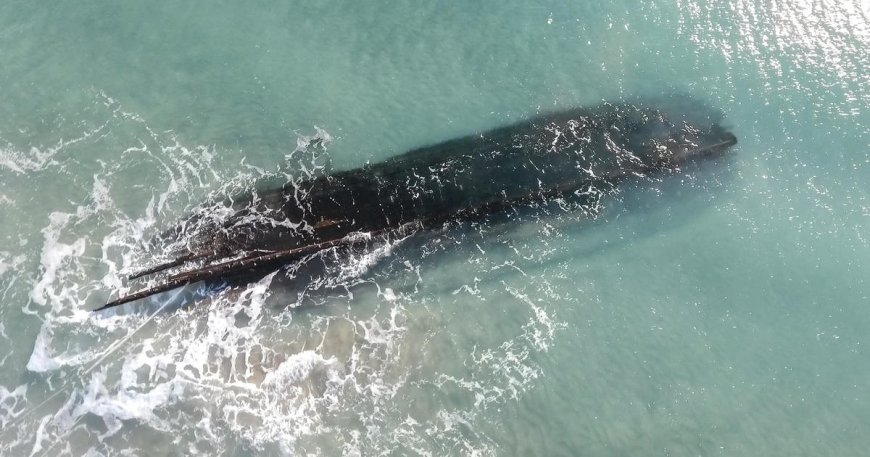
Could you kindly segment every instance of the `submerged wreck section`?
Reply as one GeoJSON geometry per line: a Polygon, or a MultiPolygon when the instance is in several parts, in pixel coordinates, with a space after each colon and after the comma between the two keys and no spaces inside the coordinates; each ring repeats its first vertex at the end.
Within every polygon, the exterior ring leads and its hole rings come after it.
{"type": "Polygon", "coordinates": [[[289,183],[277,189],[256,193],[234,202],[232,214],[219,224],[196,224],[188,220],[166,234],[164,238],[187,236],[185,247],[172,260],[131,275],[130,280],[157,274],[164,275],[155,285],[115,299],[97,310],[106,309],[196,282],[264,275],[287,263],[331,248],[357,245],[374,236],[389,234],[405,235],[453,221],[494,213],[526,202],[571,194],[595,199],[628,177],[679,170],[686,162],[721,155],[737,142],[736,136],[719,126],[717,118],[670,112],[637,104],[604,104],[598,107],[573,109],[535,117],[515,124],[410,151],[379,163],[300,182],[289,183]],[[191,234],[185,227],[197,227],[191,234]]]}

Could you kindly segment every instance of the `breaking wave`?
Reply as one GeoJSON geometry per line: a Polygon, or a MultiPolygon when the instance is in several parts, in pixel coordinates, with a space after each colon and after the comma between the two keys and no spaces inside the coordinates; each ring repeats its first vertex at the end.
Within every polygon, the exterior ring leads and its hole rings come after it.
{"type": "MultiPolygon", "coordinates": [[[[536,224],[541,212],[562,215],[566,224],[585,215],[564,201],[540,205],[527,215],[513,214],[511,226],[484,223],[458,224],[424,236],[373,239],[365,246],[308,259],[319,267],[312,275],[292,266],[246,286],[205,291],[196,305],[178,311],[174,294],[159,295],[130,313],[95,315],[88,312],[128,287],[122,277],[166,254],[151,241],[177,219],[198,211],[217,218],[233,196],[273,183],[304,179],[329,170],[328,149],[332,138],[326,130],[313,126],[311,135],[300,135],[281,166],[268,171],[242,162],[230,165],[216,146],[190,146],[170,133],[160,133],[103,94],[96,101],[105,107],[105,123],[72,141],[101,148],[108,137],[124,139],[115,160],[98,162],[89,190],[69,209],[50,213],[38,253],[39,273],[28,286],[26,311],[42,319],[27,364],[30,382],[0,387],[1,453],[42,455],[123,454],[122,448],[146,449],[153,454],[181,448],[191,453],[216,454],[232,448],[290,455],[310,453],[357,455],[398,452],[437,455],[457,450],[484,455],[496,453],[496,444],[476,423],[490,420],[497,409],[515,403],[545,375],[536,360],[556,343],[562,327],[552,303],[565,303],[566,296],[552,285],[552,272],[535,271],[553,250],[545,239],[559,236],[559,223],[536,224]],[[504,279],[522,274],[522,288],[504,279]]],[[[4,152],[0,161],[12,174],[59,173],[72,164],[57,161],[71,141],[60,141],[57,147],[26,155],[4,152]]],[[[24,261],[0,253],[0,276],[24,261]]]]}

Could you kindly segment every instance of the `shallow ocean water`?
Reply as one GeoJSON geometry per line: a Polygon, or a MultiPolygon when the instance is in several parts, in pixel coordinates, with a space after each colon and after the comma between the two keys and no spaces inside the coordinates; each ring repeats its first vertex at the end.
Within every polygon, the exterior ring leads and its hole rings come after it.
{"type": "Polygon", "coordinates": [[[870,357],[867,353],[870,241],[870,5],[861,1],[767,1],[505,2],[494,5],[332,2],[271,4],[86,1],[48,6],[12,0],[0,4],[0,454],[5,455],[827,455],[864,455],[870,443],[870,357]],[[300,298],[298,287],[274,287],[270,277],[239,292],[219,293],[189,309],[166,309],[159,298],[119,314],[92,315],[130,271],[160,255],[146,241],[205,201],[311,171],[314,144],[323,143],[332,168],[345,170],[417,147],[484,130],[554,109],[638,98],[671,102],[687,95],[721,110],[740,142],[730,157],[680,174],[630,183],[608,198],[599,217],[551,206],[535,208],[507,222],[460,225],[435,233],[370,246],[332,265],[326,284],[300,298]]]}

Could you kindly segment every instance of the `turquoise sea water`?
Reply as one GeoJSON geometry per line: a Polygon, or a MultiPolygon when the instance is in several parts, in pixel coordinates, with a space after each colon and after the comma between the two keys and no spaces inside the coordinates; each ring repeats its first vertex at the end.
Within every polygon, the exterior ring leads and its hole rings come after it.
{"type": "Polygon", "coordinates": [[[0,3],[0,455],[655,455],[672,456],[867,455],[870,420],[870,283],[870,5],[862,0],[526,2],[122,2],[88,0],[55,4],[10,0],[0,3]],[[732,156],[689,173],[632,183],[607,200],[598,219],[550,207],[503,224],[466,226],[373,248],[342,261],[327,292],[313,294],[316,304],[295,308],[299,296],[277,290],[266,280],[239,292],[218,295],[189,310],[96,316],[89,313],[123,285],[122,276],[160,255],[145,242],[205,201],[302,174],[311,164],[312,143],[323,142],[334,169],[352,168],[431,143],[478,132],[550,110],[639,97],[666,101],[686,94],[721,110],[740,141],[732,156]]]}

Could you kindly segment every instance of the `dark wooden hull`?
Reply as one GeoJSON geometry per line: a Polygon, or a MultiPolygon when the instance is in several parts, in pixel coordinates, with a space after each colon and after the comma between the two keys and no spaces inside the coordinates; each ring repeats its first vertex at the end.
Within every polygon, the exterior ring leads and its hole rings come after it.
{"type": "Polygon", "coordinates": [[[663,170],[675,170],[692,154],[724,151],[736,142],[734,136],[715,125],[691,125],[654,108],[607,104],[589,109],[577,109],[541,116],[509,126],[410,151],[379,163],[297,183],[289,183],[277,189],[254,193],[233,203],[234,214],[220,224],[202,224],[194,233],[174,232],[180,236],[191,236],[195,241],[174,260],[136,274],[135,278],[190,264],[197,265],[167,276],[156,286],[113,300],[100,309],[108,308],[191,283],[273,270],[295,259],[326,249],[358,243],[365,237],[430,228],[454,220],[478,217],[535,199],[545,199],[568,193],[581,194],[590,190],[598,195],[606,193],[625,177],[663,170]]]}

